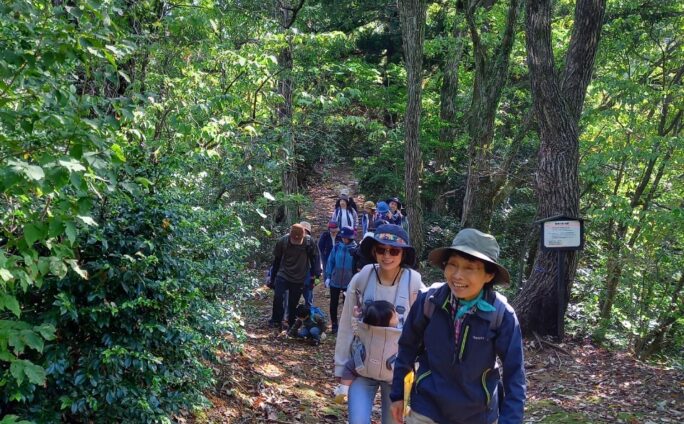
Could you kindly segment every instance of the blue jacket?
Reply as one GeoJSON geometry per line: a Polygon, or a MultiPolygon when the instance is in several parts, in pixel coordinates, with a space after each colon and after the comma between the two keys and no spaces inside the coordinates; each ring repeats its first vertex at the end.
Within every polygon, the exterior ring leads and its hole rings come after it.
{"type": "Polygon", "coordinates": [[[324,270],[327,266],[328,259],[331,252],[334,246],[337,242],[342,240],[339,236],[339,231],[334,241],[330,232],[326,230],[321,236],[318,242],[318,246],[324,270]]]}
{"type": "MultiPolygon", "coordinates": [[[[454,329],[449,302],[450,288],[445,284],[427,300],[436,304],[431,319],[424,316],[424,299],[428,292],[421,292],[409,313],[401,335],[390,397],[392,401],[404,399],[403,381],[406,374],[414,368],[414,362],[419,363],[410,397],[410,408],[438,423],[489,424],[498,419],[499,424],[522,423],[526,389],[525,382],[522,337],[518,319],[509,304],[497,331],[490,330],[490,321],[495,319],[495,313],[478,311],[464,317],[458,342],[454,341],[454,329]],[[502,360],[504,392],[501,392],[499,370],[495,367],[497,356],[502,360]]],[[[488,291],[485,299],[493,304],[495,293],[488,291]]]]}
{"type": "Polygon", "coordinates": [[[341,241],[336,244],[329,257],[326,269],[326,278],[330,278],[330,287],[345,289],[351,280],[355,272],[353,268],[353,258],[352,254],[357,246],[356,242],[352,240],[349,244],[345,244],[341,241]]]}

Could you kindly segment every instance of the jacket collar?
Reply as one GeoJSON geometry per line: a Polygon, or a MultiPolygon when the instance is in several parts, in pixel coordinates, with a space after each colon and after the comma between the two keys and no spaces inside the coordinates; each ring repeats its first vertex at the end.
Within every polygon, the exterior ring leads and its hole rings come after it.
{"type": "MultiPolygon", "coordinates": [[[[436,290],[430,297],[428,301],[434,302],[436,308],[442,309],[449,313],[449,298],[451,294],[451,290],[446,282],[436,290]]],[[[484,312],[478,309],[477,308],[474,314],[483,319],[490,322],[496,319],[496,312],[484,312]]],[[[487,302],[494,305],[495,293],[489,289],[485,289],[484,297],[487,302]]]]}

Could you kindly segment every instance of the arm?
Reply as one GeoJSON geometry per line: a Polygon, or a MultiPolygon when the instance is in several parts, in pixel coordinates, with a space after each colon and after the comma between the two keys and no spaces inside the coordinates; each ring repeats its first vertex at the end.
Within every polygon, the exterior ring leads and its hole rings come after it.
{"type": "Polygon", "coordinates": [[[339,323],[338,331],[336,340],[334,360],[334,373],[336,377],[341,377],[346,363],[351,357],[350,350],[353,337],[352,320],[352,310],[355,302],[351,301],[352,297],[360,279],[365,275],[367,279],[368,273],[361,272],[354,275],[348,286],[346,291],[347,299],[343,304],[343,308],[339,323]]]}
{"type": "Polygon", "coordinates": [[[282,253],[281,239],[276,242],[273,253],[274,258],[271,272],[270,279],[272,283],[274,282],[279,269],[282,253]]]}
{"type": "Polygon", "coordinates": [[[312,240],[313,247],[312,245],[313,255],[311,267],[311,275],[314,277],[320,277],[321,273],[321,257],[319,249],[316,244],[312,240]]]}
{"type": "Polygon", "coordinates": [[[523,422],[523,417],[526,388],[524,366],[524,357],[520,325],[514,311],[510,307],[506,312],[495,343],[496,354],[501,358],[503,371],[503,382],[505,397],[500,409],[499,424],[518,424],[523,422]]]}
{"type": "Polygon", "coordinates": [[[398,353],[394,368],[392,386],[390,394],[390,399],[394,401],[404,400],[404,378],[409,372],[414,370],[414,366],[417,357],[423,346],[423,338],[424,330],[428,323],[423,311],[424,300],[428,292],[421,292],[410,310],[398,343],[398,353]]]}
{"type": "Polygon", "coordinates": [[[326,265],[325,276],[327,278],[331,278],[332,273],[334,269],[335,262],[336,246],[334,246],[331,251],[328,257],[328,260],[326,265]]]}

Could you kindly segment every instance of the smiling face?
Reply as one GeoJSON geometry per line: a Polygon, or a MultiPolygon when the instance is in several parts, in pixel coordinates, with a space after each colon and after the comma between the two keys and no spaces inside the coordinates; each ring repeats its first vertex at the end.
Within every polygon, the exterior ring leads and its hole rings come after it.
{"type": "Polygon", "coordinates": [[[377,244],[373,250],[376,260],[380,267],[385,271],[395,271],[400,267],[404,253],[403,249],[383,244],[377,244]],[[397,253],[396,256],[392,256],[392,253],[397,253]]]}
{"type": "Polygon", "coordinates": [[[393,201],[389,203],[390,210],[395,213],[398,207],[398,204],[395,202],[393,201]]]}
{"type": "Polygon", "coordinates": [[[342,199],[340,199],[339,204],[340,208],[345,209],[347,208],[347,204],[348,204],[346,200],[342,199]]]}
{"type": "Polygon", "coordinates": [[[458,298],[468,300],[475,298],[486,284],[493,280],[495,274],[487,272],[483,261],[476,259],[469,259],[457,253],[452,253],[444,264],[444,276],[453,294],[458,298]]]}

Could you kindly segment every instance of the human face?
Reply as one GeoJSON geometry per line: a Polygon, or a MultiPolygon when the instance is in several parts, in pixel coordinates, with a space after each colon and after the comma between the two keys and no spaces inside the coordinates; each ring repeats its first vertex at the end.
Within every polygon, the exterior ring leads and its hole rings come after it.
{"type": "Polygon", "coordinates": [[[347,208],[347,201],[343,199],[340,199],[340,203],[339,201],[340,208],[347,208]]]}
{"type": "Polygon", "coordinates": [[[331,235],[333,239],[336,237],[339,232],[339,228],[332,228],[330,229],[329,230],[331,235]]]}
{"type": "Polygon", "coordinates": [[[374,253],[376,260],[380,267],[382,269],[386,271],[395,270],[400,266],[404,254],[403,249],[383,244],[378,244],[374,249],[374,253]],[[392,252],[396,252],[395,248],[399,250],[399,252],[396,256],[392,256],[392,252]],[[378,250],[384,251],[381,255],[378,250]]]}
{"type": "Polygon", "coordinates": [[[445,264],[444,271],[445,278],[453,294],[458,298],[467,300],[471,300],[477,296],[484,286],[486,284],[493,280],[494,274],[485,272],[484,263],[478,260],[469,260],[457,254],[452,254],[445,264]]]}
{"type": "Polygon", "coordinates": [[[399,205],[395,202],[390,202],[389,205],[391,211],[394,212],[397,210],[398,206],[399,205]]]}

